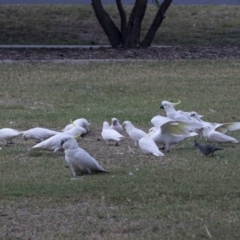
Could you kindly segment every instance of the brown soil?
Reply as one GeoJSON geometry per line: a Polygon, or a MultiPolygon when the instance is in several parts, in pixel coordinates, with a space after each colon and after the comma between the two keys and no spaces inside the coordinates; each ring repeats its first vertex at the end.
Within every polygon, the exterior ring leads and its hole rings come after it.
{"type": "Polygon", "coordinates": [[[139,59],[154,60],[161,59],[165,60],[182,59],[221,59],[240,58],[240,45],[235,46],[193,47],[153,47],[146,49],[117,49],[98,47],[100,48],[95,48],[91,47],[87,48],[70,48],[72,49],[64,48],[16,48],[8,48],[0,49],[0,60],[28,60],[32,61],[37,60],[51,60],[80,59],[139,59]]]}

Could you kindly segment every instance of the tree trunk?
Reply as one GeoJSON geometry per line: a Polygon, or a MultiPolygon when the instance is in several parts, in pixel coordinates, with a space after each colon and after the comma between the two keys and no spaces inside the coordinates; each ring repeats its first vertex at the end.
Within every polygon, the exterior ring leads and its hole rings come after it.
{"type": "Polygon", "coordinates": [[[96,16],[100,24],[108,37],[109,41],[113,48],[121,47],[122,45],[123,40],[122,35],[118,28],[114,23],[107,12],[104,9],[102,5],[101,0],[92,0],[92,5],[96,16]]]}
{"type": "Polygon", "coordinates": [[[123,42],[123,46],[124,44],[126,32],[126,13],[122,5],[122,4],[121,0],[116,0],[117,7],[120,15],[121,23],[121,30],[123,42]]]}
{"type": "Polygon", "coordinates": [[[136,0],[135,4],[129,18],[129,21],[127,25],[125,38],[124,41],[124,47],[127,48],[135,48],[139,46],[140,42],[141,26],[142,22],[147,6],[147,0],[136,0]]]}
{"type": "Polygon", "coordinates": [[[147,33],[143,41],[141,42],[140,47],[146,48],[150,46],[153,40],[156,33],[162,22],[165,17],[164,15],[167,10],[171,4],[172,2],[172,0],[164,0],[164,1],[159,8],[154,20],[147,33]]]}
{"type": "Polygon", "coordinates": [[[130,15],[128,23],[126,23],[126,14],[123,8],[121,0],[116,0],[116,2],[120,16],[121,22],[121,32],[112,20],[109,15],[104,9],[101,2],[103,0],[92,0],[92,5],[96,16],[100,24],[104,30],[113,48],[118,48],[122,47],[127,48],[135,48],[140,47],[145,48],[150,46],[153,40],[156,33],[162,22],[165,17],[164,15],[167,10],[172,2],[172,0],[164,0],[160,6],[154,20],[142,42],[140,42],[141,30],[142,21],[144,17],[147,6],[148,0],[135,0],[134,6],[130,15]]]}

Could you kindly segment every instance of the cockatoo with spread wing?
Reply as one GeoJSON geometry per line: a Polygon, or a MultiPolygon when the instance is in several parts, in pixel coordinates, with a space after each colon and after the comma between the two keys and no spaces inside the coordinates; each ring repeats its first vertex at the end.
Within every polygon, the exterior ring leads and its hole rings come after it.
{"type": "Polygon", "coordinates": [[[118,119],[116,118],[112,118],[112,119],[111,123],[110,128],[115,130],[121,134],[123,134],[123,128],[118,119]]]}
{"type": "Polygon", "coordinates": [[[13,143],[12,141],[13,139],[14,138],[24,133],[23,131],[19,131],[11,128],[3,128],[1,129],[0,130],[0,138],[4,143],[6,145],[13,143]]]}
{"type": "Polygon", "coordinates": [[[142,137],[139,141],[139,146],[143,153],[148,154],[152,154],[156,156],[164,156],[164,155],[159,149],[154,140],[147,135],[147,136],[142,137]]]}
{"type": "Polygon", "coordinates": [[[228,131],[232,131],[239,130],[240,128],[240,122],[221,123],[213,123],[205,121],[204,121],[200,118],[203,117],[196,112],[191,112],[191,117],[196,119],[198,122],[202,123],[203,127],[209,127],[214,130],[222,133],[226,133],[228,131]]]}
{"type": "MultiPolygon", "coordinates": [[[[162,115],[158,115],[156,116],[151,119],[151,123],[152,123],[154,127],[151,128],[150,131],[151,132],[155,130],[155,129],[159,129],[159,127],[166,123],[170,121],[174,121],[173,120],[167,117],[161,116],[162,115]]],[[[202,127],[202,124],[198,122],[192,121],[188,122],[182,121],[184,122],[180,121],[179,122],[182,122],[182,127],[184,124],[184,129],[189,132],[194,131],[192,130],[196,128],[198,129],[202,127]]],[[[175,121],[177,122],[179,121],[175,121]]]]}
{"type": "Polygon", "coordinates": [[[208,126],[205,126],[201,128],[200,131],[204,137],[205,137],[207,141],[215,143],[236,143],[240,142],[236,139],[223,133],[217,131],[208,126]]]}
{"type": "Polygon", "coordinates": [[[117,147],[119,140],[120,142],[123,137],[124,139],[124,136],[115,130],[111,128],[110,127],[108,122],[104,121],[103,123],[103,127],[102,130],[101,135],[103,139],[103,141],[104,139],[109,146],[109,141],[115,141],[116,143],[116,145],[117,147]]]}
{"type": "Polygon", "coordinates": [[[134,141],[135,147],[139,146],[138,145],[138,141],[143,137],[147,136],[147,133],[142,130],[137,128],[129,121],[124,121],[123,126],[124,128],[125,126],[126,131],[131,139],[134,141]]]}
{"type": "Polygon", "coordinates": [[[191,117],[189,117],[189,113],[186,113],[182,111],[176,111],[174,107],[176,105],[180,103],[180,100],[178,103],[174,103],[166,101],[162,101],[160,108],[165,110],[167,117],[173,120],[179,121],[183,121],[187,122],[192,121],[191,117]]]}
{"type": "Polygon", "coordinates": [[[192,122],[174,121],[174,120],[164,117],[160,116],[156,116],[150,121],[154,124],[154,129],[153,127],[150,131],[150,138],[152,138],[157,144],[161,144],[164,145],[165,151],[169,151],[171,145],[176,144],[184,140],[184,139],[198,135],[196,132],[190,132],[191,129],[196,128],[202,128],[202,123],[192,122]]]}
{"type": "Polygon", "coordinates": [[[61,141],[61,145],[64,150],[65,154],[65,159],[67,163],[70,167],[73,175],[75,177],[78,175],[95,173],[106,172],[102,166],[98,163],[96,159],[91,156],[88,152],[83,149],[79,147],[77,142],[74,138],[70,137],[66,137],[68,138],[63,138],[61,141]]]}
{"type": "Polygon", "coordinates": [[[24,131],[23,137],[25,140],[32,139],[33,139],[39,142],[43,141],[49,138],[50,137],[55,135],[59,133],[60,132],[44,128],[39,127],[35,127],[35,128],[30,129],[26,131],[24,131]]]}

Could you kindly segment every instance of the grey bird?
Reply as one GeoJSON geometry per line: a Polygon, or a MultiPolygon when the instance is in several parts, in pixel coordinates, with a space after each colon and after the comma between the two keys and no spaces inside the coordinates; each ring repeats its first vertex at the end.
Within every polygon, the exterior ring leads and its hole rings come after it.
{"type": "Polygon", "coordinates": [[[195,147],[197,147],[200,151],[200,152],[206,156],[210,154],[211,154],[212,157],[213,155],[213,153],[218,150],[223,150],[223,148],[220,148],[216,145],[215,144],[211,145],[207,144],[203,144],[197,143],[196,139],[195,142],[194,148],[195,147]]]}

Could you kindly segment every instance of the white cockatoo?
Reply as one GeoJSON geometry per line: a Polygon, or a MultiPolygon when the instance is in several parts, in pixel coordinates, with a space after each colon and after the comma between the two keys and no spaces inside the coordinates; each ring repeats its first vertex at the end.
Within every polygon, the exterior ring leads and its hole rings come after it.
{"type": "Polygon", "coordinates": [[[110,128],[115,130],[121,134],[123,134],[123,128],[118,119],[116,118],[112,118],[112,119],[111,123],[110,128]]]}
{"type": "Polygon", "coordinates": [[[139,141],[139,146],[143,153],[148,154],[152,154],[156,156],[164,156],[164,155],[159,149],[154,140],[147,135],[147,136],[142,137],[139,141]]]}
{"type": "Polygon", "coordinates": [[[102,130],[101,135],[103,139],[104,140],[105,140],[108,145],[110,140],[111,142],[111,140],[116,142],[116,145],[117,147],[119,140],[120,142],[123,137],[124,139],[124,136],[115,130],[111,128],[110,127],[108,122],[104,121],[103,123],[103,127],[102,130]]]}
{"type": "Polygon", "coordinates": [[[14,138],[24,133],[23,131],[19,131],[11,128],[3,128],[1,129],[0,130],[0,138],[4,143],[6,145],[13,143],[12,141],[13,139],[14,138]]]}
{"type": "Polygon", "coordinates": [[[143,137],[147,136],[147,133],[142,130],[135,127],[134,126],[130,121],[124,121],[123,123],[123,127],[125,127],[126,131],[131,139],[134,141],[135,147],[139,146],[138,145],[138,141],[143,137]]]}
{"type": "Polygon", "coordinates": [[[194,128],[201,128],[203,124],[195,122],[174,121],[174,120],[158,115],[160,116],[155,116],[151,121],[154,126],[154,127],[150,129],[150,133],[149,137],[153,139],[156,143],[157,144],[161,144],[165,147],[165,151],[169,151],[170,147],[170,145],[176,144],[184,140],[184,139],[198,135],[196,132],[189,132],[194,128]]]}
{"type": "Polygon", "coordinates": [[[65,159],[67,163],[70,167],[73,175],[75,177],[78,175],[95,173],[106,172],[102,166],[100,166],[96,159],[89,155],[90,154],[83,149],[79,147],[77,142],[74,138],[70,137],[66,137],[68,138],[63,138],[61,141],[62,148],[64,149],[65,155],[65,159]]]}
{"type": "Polygon", "coordinates": [[[52,130],[44,128],[39,127],[35,127],[35,128],[30,129],[26,131],[24,131],[23,136],[24,140],[33,139],[39,142],[46,140],[46,139],[59,133],[59,132],[52,130]]]}
{"type": "Polygon", "coordinates": [[[81,135],[83,130],[83,128],[75,126],[75,127],[70,129],[70,130],[63,132],[57,134],[39,143],[32,147],[34,149],[38,149],[52,151],[55,153],[55,152],[60,151],[62,150],[61,141],[62,139],[70,136],[71,137],[77,137],[81,135]]]}
{"type": "Polygon", "coordinates": [[[177,102],[179,103],[174,103],[166,101],[162,101],[160,108],[165,110],[166,114],[167,117],[173,120],[179,121],[183,121],[187,122],[192,121],[191,117],[190,117],[188,112],[184,112],[180,110],[175,110],[174,106],[178,105],[181,101],[177,102]]]}
{"type": "Polygon", "coordinates": [[[204,122],[201,118],[204,116],[198,114],[198,113],[193,111],[190,116],[193,118],[195,118],[198,122],[202,123],[203,127],[209,127],[214,130],[222,133],[226,133],[228,131],[232,131],[239,130],[240,128],[240,122],[236,122],[222,123],[213,123],[205,121],[204,122]]]}
{"type": "Polygon", "coordinates": [[[208,126],[204,126],[199,130],[205,138],[207,141],[215,143],[237,143],[240,142],[236,139],[223,133],[217,131],[208,126]]]}
{"type": "Polygon", "coordinates": [[[73,126],[72,128],[66,131],[63,132],[66,133],[74,137],[77,136],[83,136],[83,135],[85,132],[86,131],[85,128],[77,126],[73,126]]]}
{"type": "Polygon", "coordinates": [[[78,119],[75,120],[71,123],[66,126],[65,127],[63,130],[63,131],[67,131],[76,126],[80,127],[84,129],[85,129],[82,134],[82,136],[84,136],[88,133],[90,132],[89,125],[91,124],[86,120],[88,119],[82,118],[78,119]]]}
{"type": "Polygon", "coordinates": [[[34,149],[38,149],[42,150],[53,151],[55,154],[58,151],[63,151],[61,143],[62,139],[69,138],[67,137],[72,137],[74,136],[67,134],[69,133],[61,132],[37,144],[32,147],[34,149]]]}

